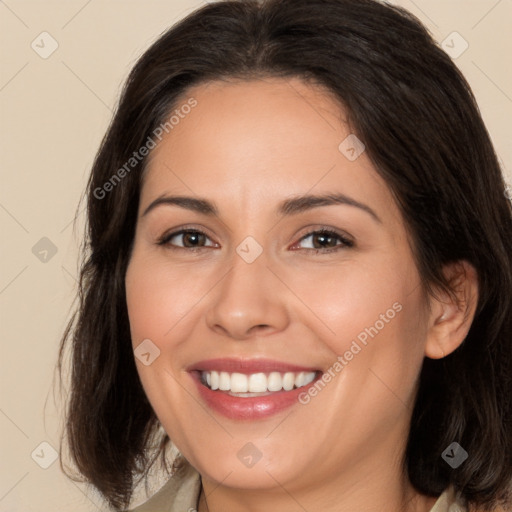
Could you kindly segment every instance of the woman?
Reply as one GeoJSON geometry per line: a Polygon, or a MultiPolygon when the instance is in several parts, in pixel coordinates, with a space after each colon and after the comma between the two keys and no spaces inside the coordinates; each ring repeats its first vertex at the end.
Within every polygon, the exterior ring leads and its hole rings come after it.
{"type": "Polygon", "coordinates": [[[496,156],[466,81],[417,20],[403,10],[370,0],[220,1],[197,10],[162,36],[139,60],[128,79],[119,106],[96,159],[88,186],[88,235],[82,270],[80,306],[63,339],[72,349],[72,384],[66,432],[74,464],[117,511],[128,507],[134,487],[172,440],[180,453],[168,483],[138,511],[266,511],[490,511],[510,508],[511,454],[512,212],[496,156]]]}

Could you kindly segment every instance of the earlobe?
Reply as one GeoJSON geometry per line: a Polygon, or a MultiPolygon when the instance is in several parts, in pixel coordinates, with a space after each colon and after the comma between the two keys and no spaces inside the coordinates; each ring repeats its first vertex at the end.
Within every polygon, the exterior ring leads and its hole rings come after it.
{"type": "Polygon", "coordinates": [[[437,297],[431,297],[431,303],[429,325],[425,350],[425,356],[434,359],[441,359],[454,351],[462,344],[468,333],[474,318],[478,302],[478,278],[476,270],[471,264],[465,261],[459,261],[446,266],[444,270],[453,293],[440,292],[437,297]]]}

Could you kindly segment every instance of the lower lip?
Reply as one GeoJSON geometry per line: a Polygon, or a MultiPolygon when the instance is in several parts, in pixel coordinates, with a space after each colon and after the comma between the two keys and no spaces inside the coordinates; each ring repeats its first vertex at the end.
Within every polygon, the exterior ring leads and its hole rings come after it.
{"type": "Polygon", "coordinates": [[[199,372],[195,371],[190,373],[198,388],[200,395],[209,407],[215,411],[231,419],[242,420],[254,420],[267,418],[284,410],[295,404],[299,403],[298,398],[301,393],[307,392],[308,388],[314,385],[321,375],[317,377],[308,385],[288,391],[275,392],[269,395],[263,396],[242,398],[233,396],[221,391],[214,391],[202,384],[199,372]]]}

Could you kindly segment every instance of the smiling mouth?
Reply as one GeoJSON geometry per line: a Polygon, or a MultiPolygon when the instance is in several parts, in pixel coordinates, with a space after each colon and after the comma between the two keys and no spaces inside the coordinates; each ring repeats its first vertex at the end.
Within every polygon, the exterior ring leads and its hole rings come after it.
{"type": "Polygon", "coordinates": [[[265,396],[284,391],[291,391],[311,384],[318,376],[320,372],[316,371],[306,372],[275,372],[265,373],[261,372],[249,374],[233,372],[217,371],[200,371],[200,380],[203,385],[213,391],[222,392],[231,396],[242,398],[265,396]]]}

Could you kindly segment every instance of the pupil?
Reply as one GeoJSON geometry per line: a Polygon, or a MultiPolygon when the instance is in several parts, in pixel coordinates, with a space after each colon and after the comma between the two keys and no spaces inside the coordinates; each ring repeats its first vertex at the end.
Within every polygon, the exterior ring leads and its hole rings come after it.
{"type": "MultiPolygon", "coordinates": [[[[321,248],[328,246],[326,247],[332,247],[336,246],[336,242],[335,238],[329,235],[325,234],[319,234],[321,235],[316,235],[316,239],[317,239],[320,245],[319,246],[321,248]],[[331,243],[328,242],[331,241],[331,243]]],[[[318,248],[318,245],[319,244],[315,244],[315,248],[318,248]]]]}
{"type": "Polygon", "coordinates": [[[199,233],[193,233],[188,232],[190,233],[185,233],[184,238],[184,245],[187,246],[194,246],[201,245],[203,244],[199,244],[200,238],[205,236],[199,233]]]}

